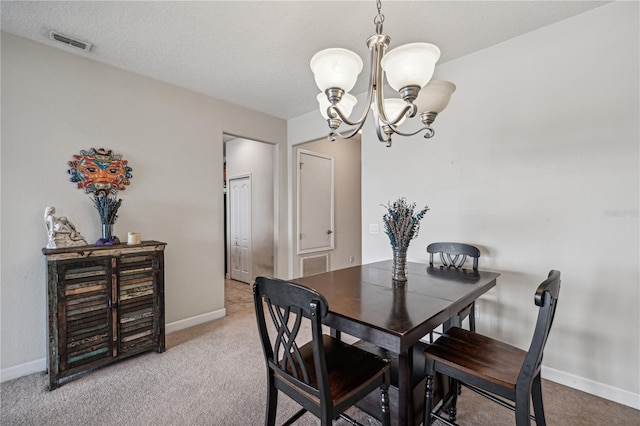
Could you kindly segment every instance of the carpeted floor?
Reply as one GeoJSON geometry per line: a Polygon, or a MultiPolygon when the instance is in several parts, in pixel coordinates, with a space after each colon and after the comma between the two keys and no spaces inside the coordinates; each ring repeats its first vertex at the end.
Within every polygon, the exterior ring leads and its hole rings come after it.
{"type": "MultiPolygon", "coordinates": [[[[3,426],[20,425],[255,425],[264,424],[265,368],[254,316],[250,285],[229,281],[226,285],[226,305],[228,317],[166,335],[167,350],[164,354],[148,353],[91,372],[66,383],[52,393],[47,390],[47,375],[43,372],[2,383],[0,387],[0,422],[3,426]]],[[[640,411],[547,381],[542,381],[548,425],[640,425],[640,411]]],[[[461,425],[511,425],[515,422],[511,412],[487,401],[467,390],[459,399],[458,420],[461,425]]],[[[278,409],[278,424],[300,408],[281,394],[278,409]]],[[[351,408],[348,413],[365,425],[380,425],[356,408],[351,408]]],[[[319,421],[307,413],[295,424],[302,425],[319,425],[319,421]]],[[[345,421],[339,420],[334,425],[347,425],[345,421]]]]}

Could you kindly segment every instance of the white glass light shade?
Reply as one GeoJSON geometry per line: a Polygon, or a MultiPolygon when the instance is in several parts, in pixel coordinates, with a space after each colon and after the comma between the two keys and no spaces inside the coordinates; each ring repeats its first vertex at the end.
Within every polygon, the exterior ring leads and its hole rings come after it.
{"type": "MultiPolygon", "coordinates": [[[[384,99],[384,106],[387,118],[390,122],[396,119],[405,106],[407,104],[401,99],[394,98],[392,99],[384,99]]],[[[376,120],[379,119],[378,115],[378,111],[375,101],[371,106],[376,120]]],[[[406,118],[406,114],[397,124],[396,125],[402,124],[406,118]]]]}
{"type": "MultiPolygon", "coordinates": [[[[336,105],[345,117],[349,117],[354,107],[357,102],[357,98],[355,96],[345,93],[341,99],[336,105]]],[[[317,97],[320,112],[325,119],[328,119],[327,110],[331,104],[324,93],[320,93],[317,97]]]]}
{"type": "Polygon", "coordinates": [[[422,88],[428,83],[432,76],[437,62],[440,56],[440,51],[438,47],[432,44],[426,43],[410,43],[398,47],[390,51],[382,58],[381,65],[386,74],[387,80],[390,86],[397,91],[408,86],[418,86],[422,88]]]}
{"type": "Polygon", "coordinates": [[[352,51],[341,48],[331,48],[320,51],[313,56],[310,62],[311,69],[314,74],[316,84],[322,92],[329,88],[340,88],[345,92],[349,92],[355,84],[358,76],[363,67],[363,63],[360,57],[352,51]]]}
{"type": "Polygon", "coordinates": [[[414,104],[416,105],[419,113],[426,112],[431,112],[440,113],[447,107],[452,93],[456,90],[456,86],[452,82],[437,80],[432,80],[421,90],[414,104]]]}

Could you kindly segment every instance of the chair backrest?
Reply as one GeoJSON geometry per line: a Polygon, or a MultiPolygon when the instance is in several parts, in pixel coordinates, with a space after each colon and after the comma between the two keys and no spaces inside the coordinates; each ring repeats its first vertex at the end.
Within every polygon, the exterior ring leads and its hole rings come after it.
{"type": "Polygon", "coordinates": [[[535,303],[539,308],[537,320],[531,344],[529,350],[519,374],[517,381],[518,387],[527,385],[536,376],[540,369],[545,345],[554,319],[561,284],[560,271],[552,270],[548,273],[548,278],[538,286],[534,297],[535,303]]]}
{"type": "Polygon", "coordinates": [[[325,359],[321,322],[328,312],[328,304],[324,297],[317,292],[304,286],[272,278],[258,277],[253,286],[255,308],[259,331],[268,369],[308,393],[315,396],[324,404],[331,400],[331,396],[325,359]],[[309,340],[303,342],[299,334],[303,321],[310,321],[311,325],[314,366],[312,371],[303,360],[305,354],[301,353],[300,347],[309,340]],[[275,334],[270,336],[267,326],[265,306],[275,328],[275,334]]]}
{"type": "Polygon", "coordinates": [[[468,244],[452,242],[437,242],[427,245],[427,251],[429,254],[429,265],[433,268],[433,258],[434,254],[438,253],[442,264],[448,267],[452,266],[456,268],[461,268],[464,264],[466,262],[467,256],[473,258],[473,269],[475,272],[478,268],[478,259],[480,256],[480,250],[476,247],[468,244]]]}

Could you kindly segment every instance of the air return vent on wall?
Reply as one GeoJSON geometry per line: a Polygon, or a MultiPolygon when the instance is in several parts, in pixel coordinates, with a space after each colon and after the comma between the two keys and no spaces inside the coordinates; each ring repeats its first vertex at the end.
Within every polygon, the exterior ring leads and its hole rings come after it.
{"type": "Polygon", "coordinates": [[[76,48],[86,51],[90,51],[92,47],[90,43],[79,40],[73,38],[57,32],[51,30],[50,35],[50,39],[57,41],[76,48]]]}
{"type": "Polygon", "coordinates": [[[324,255],[310,256],[300,258],[301,270],[301,276],[307,276],[325,272],[328,272],[329,262],[329,254],[322,254],[324,255]]]}

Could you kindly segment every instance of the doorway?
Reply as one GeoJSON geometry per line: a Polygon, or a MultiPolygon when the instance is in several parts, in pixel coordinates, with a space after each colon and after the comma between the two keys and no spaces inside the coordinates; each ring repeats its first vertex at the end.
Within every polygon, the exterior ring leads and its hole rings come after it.
{"type": "Polygon", "coordinates": [[[226,277],[247,283],[252,283],[256,276],[275,276],[276,204],[275,198],[277,181],[276,165],[277,145],[224,134],[225,179],[226,189],[225,229],[226,233],[225,240],[226,277]]]}

